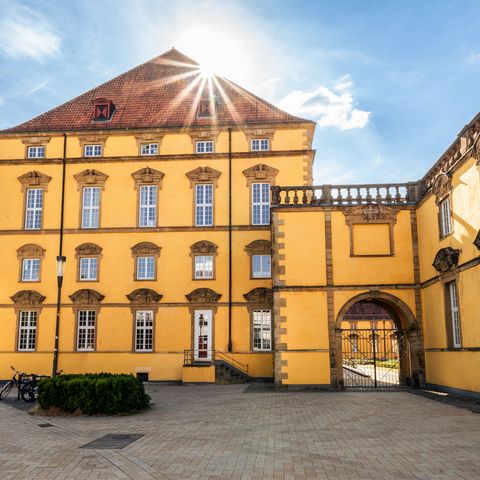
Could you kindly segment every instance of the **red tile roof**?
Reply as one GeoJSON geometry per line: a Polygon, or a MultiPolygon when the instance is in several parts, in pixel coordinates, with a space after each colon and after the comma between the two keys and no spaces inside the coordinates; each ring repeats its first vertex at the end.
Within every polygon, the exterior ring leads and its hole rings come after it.
{"type": "Polygon", "coordinates": [[[308,121],[288,114],[224,78],[216,76],[210,81],[202,77],[198,63],[173,48],[172,49],[65,103],[20,125],[2,131],[3,133],[20,132],[123,129],[212,125],[253,124],[303,122],[308,121]],[[115,110],[110,121],[96,121],[92,119],[94,110],[93,103],[98,98],[104,98],[113,102],[115,110]],[[197,118],[198,99],[207,97],[210,93],[214,95],[218,104],[216,118],[197,118]]]}

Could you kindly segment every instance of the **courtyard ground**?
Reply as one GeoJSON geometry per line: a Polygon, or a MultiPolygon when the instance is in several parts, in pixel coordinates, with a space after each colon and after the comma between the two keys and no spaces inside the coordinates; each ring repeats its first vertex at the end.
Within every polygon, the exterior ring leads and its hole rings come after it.
{"type": "Polygon", "coordinates": [[[151,410],[137,415],[112,417],[35,417],[0,401],[0,476],[1,480],[20,479],[159,479],[184,480],[311,479],[436,479],[480,479],[480,415],[407,392],[270,392],[266,390],[248,388],[244,385],[164,386],[149,385],[148,390],[155,404],[151,410]],[[107,434],[143,435],[122,449],[111,449],[114,444],[125,440],[122,436],[113,437],[103,448],[79,448],[107,434]]]}

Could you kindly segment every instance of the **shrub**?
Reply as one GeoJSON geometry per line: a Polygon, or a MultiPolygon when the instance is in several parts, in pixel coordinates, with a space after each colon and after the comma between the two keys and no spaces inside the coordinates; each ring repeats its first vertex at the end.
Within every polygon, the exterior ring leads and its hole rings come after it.
{"type": "Polygon", "coordinates": [[[39,397],[39,404],[42,409],[57,408],[65,412],[74,412],[78,410],[87,414],[109,414],[130,413],[150,408],[150,398],[145,392],[143,383],[132,375],[101,373],[99,374],[67,375],[60,375],[54,378],[49,378],[41,380],[38,387],[39,397]]]}

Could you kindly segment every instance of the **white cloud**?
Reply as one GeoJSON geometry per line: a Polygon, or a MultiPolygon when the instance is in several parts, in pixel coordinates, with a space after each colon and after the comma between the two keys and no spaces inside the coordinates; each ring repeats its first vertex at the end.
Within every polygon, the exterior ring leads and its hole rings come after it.
{"type": "Polygon", "coordinates": [[[480,53],[476,52],[471,52],[467,59],[467,63],[474,64],[480,64],[480,53]]]}
{"type": "Polygon", "coordinates": [[[276,91],[281,78],[277,77],[272,77],[265,81],[256,85],[253,89],[254,93],[260,97],[269,101],[273,101],[276,96],[276,91]]]}
{"type": "Polygon", "coordinates": [[[60,39],[46,18],[38,12],[27,7],[13,4],[9,4],[2,7],[3,13],[0,17],[0,51],[4,54],[12,58],[30,57],[36,60],[40,60],[47,57],[57,55],[60,49],[60,39]]]}
{"type": "Polygon", "coordinates": [[[278,102],[278,106],[284,110],[296,115],[309,117],[317,120],[320,127],[335,127],[341,130],[346,130],[366,127],[368,122],[371,112],[354,108],[355,101],[353,91],[353,83],[349,75],[345,75],[336,82],[332,89],[322,86],[311,92],[303,91],[294,91],[289,94],[278,102]]]}

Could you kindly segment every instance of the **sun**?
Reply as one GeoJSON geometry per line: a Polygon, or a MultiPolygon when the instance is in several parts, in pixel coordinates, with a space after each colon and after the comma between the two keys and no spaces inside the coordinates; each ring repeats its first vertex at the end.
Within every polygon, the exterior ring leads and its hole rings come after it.
{"type": "Polygon", "coordinates": [[[186,28],[180,32],[175,42],[175,47],[189,56],[200,64],[200,74],[206,78],[210,78],[215,75],[225,77],[231,80],[239,83],[244,82],[248,79],[250,67],[250,62],[248,54],[241,38],[233,34],[222,28],[216,29],[209,25],[208,28],[200,25],[195,25],[186,28]]]}

